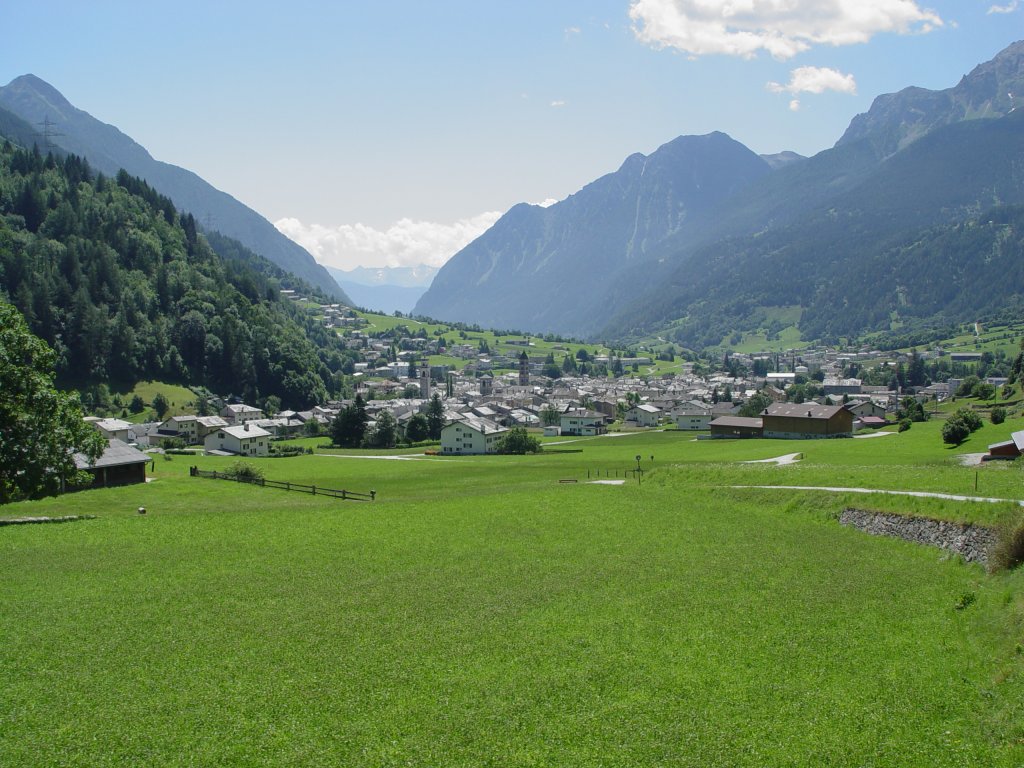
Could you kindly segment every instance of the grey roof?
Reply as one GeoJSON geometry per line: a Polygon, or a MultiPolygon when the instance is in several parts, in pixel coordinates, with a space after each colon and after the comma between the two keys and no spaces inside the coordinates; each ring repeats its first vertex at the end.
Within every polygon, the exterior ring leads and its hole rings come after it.
{"type": "Polygon", "coordinates": [[[755,428],[759,429],[763,427],[763,423],[761,418],[751,417],[727,416],[721,416],[710,422],[710,426],[729,427],[755,428]]]}
{"type": "Polygon", "coordinates": [[[118,439],[109,439],[108,446],[100,458],[93,463],[82,453],[74,453],[74,460],[77,468],[83,470],[93,468],[99,468],[119,466],[141,463],[148,463],[152,458],[118,439]]]}
{"type": "Polygon", "coordinates": [[[825,406],[812,403],[797,404],[793,403],[774,403],[766,409],[768,416],[779,417],[822,419],[828,420],[838,412],[845,408],[841,405],[825,406]]]}

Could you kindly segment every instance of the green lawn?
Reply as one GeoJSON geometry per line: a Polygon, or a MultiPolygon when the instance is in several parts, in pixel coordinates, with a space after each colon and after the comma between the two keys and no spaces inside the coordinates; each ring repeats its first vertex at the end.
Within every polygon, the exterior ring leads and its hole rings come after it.
{"type": "MultiPolygon", "coordinates": [[[[255,461],[270,478],[379,493],[376,503],[356,503],[187,476],[189,463],[221,469],[232,460],[211,457],[160,459],[147,486],[95,491],[4,508],[0,515],[97,514],[95,521],[0,529],[0,765],[647,766],[1020,766],[1024,760],[1024,575],[992,574],[932,549],[842,528],[832,517],[848,500],[835,494],[729,488],[741,484],[866,485],[964,491],[978,473],[984,494],[1024,499],[1016,465],[962,467],[952,455],[998,439],[991,424],[956,452],[942,446],[936,424],[922,424],[899,436],[844,441],[694,441],[692,433],[668,432],[577,440],[532,457],[425,457],[401,450],[382,460],[351,452],[255,461]],[[619,486],[586,484],[587,477],[635,468],[638,454],[646,476],[619,486]],[[806,458],[787,468],[737,462],[798,451],[806,458]]],[[[980,520],[1009,514],[1010,507],[861,495],[856,505],[980,520]]]]}

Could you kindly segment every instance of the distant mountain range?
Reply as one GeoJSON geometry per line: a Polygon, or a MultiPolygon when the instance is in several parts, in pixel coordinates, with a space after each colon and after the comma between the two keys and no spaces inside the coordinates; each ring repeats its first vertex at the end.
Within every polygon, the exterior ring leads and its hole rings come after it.
{"type": "MultiPolygon", "coordinates": [[[[153,187],[170,198],[180,210],[191,212],[204,228],[213,229],[237,240],[253,251],[339,300],[349,302],[344,292],[308,252],[282,234],[267,220],[231,196],[217,189],[192,172],[154,159],[146,149],[114,127],[100,121],[74,106],[52,86],[30,73],[19,77],[0,89],[0,106],[22,120],[29,128],[46,125],[47,139],[62,149],[86,158],[93,167],[111,177],[123,168],[130,174],[144,179],[153,187]]],[[[23,125],[10,130],[25,130],[23,125]]]]}
{"type": "Polygon", "coordinates": [[[631,155],[620,168],[546,210],[519,204],[443,267],[413,311],[450,320],[619,340],[655,333],[691,346],[715,345],[733,331],[766,329],[779,308],[797,308],[804,337],[827,338],[959,319],[1024,304],[1024,282],[1017,281],[1013,257],[1020,252],[1022,230],[1015,228],[1024,199],[1024,111],[1015,108],[1024,101],[1024,42],[1017,42],[943,92],[914,88],[878,97],[867,114],[856,116],[836,146],[807,159],[791,153],[760,157],[721,133],[676,138],[649,156],[631,155]],[[989,282],[979,291],[979,276],[989,282]]]}
{"type": "Polygon", "coordinates": [[[326,268],[342,289],[349,295],[356,306],[387,313],[398,311],[405,313],[411,312],[417,301],[427,289],[437,272],[437,268],[424,265],[413,267],[394,267],[372,268],[358,267],[352,270],[344,270],[328,267],[326,268]]]}

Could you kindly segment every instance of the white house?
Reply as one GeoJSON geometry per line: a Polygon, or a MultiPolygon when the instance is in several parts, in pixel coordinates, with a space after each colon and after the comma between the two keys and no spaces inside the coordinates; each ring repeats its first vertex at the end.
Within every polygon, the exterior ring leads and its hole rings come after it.
{"type": "Polygon", "coordinates": [[[465,416],[460,420],[448,424],[441,430],[441,445],[443,454],[484,454],[497,452],[497,442],[509,430],[485,419],[465,416]]]}
{"type": "Polygon", "coordinates": [[[633,422],[642,427],[652,427],[657,425],[662,414],[662,410],[656,406],[648,404],[638,404],[629,409],[626,414],[625,420],[633,422]]]}
{"type": "Polygon", "coordinates": [[[698,431],[703,430],[709,430],[712,417],[712,409],[701,404],[691,402],[679,406],[673,411],[676,428],[680,430],[698,431]]]}
{"type": "Polygon", "coordinates": [[[603,434],[607,432],[604,415],[600,413],[583,409],[573,409],[561,414],[560,421],[561,435],[590,436],[603,434]]]}
{"type": "Polygon", "coordinates": [[[231,404],[225,406],[221,411],[219,415],[227,421],[231,425],[235,425],[242,424],[246,422],[265,418],[260,409],[244,404],[231,404]]]}
{"type": "Polygon", "coordinates": [[[135,439],[134,430],[135,425],[126,421],[114,418],[105,418],[103,419],[91,420],[92,426],[100,432],[103,436],[109,440],[116,439],[126,443],[131,442],[135,439]]]}
{"type": "Polygon", "coordinates": [[[204,447],[207,452],[219,451],[247,456],[266,456],[269,452],[269,443],[270,433],[259,427],[247,423],[239,426],[229,426],[208,434],[204,441],[204,447]]]}

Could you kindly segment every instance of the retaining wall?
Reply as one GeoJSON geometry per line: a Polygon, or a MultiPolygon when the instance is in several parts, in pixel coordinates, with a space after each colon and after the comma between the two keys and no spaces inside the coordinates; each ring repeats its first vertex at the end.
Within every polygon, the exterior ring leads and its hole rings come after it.
{"type": "Polygon", "coordinates": [[[959,555],[968,561],[987,564],[989,555],[997,540],[997,534],[994,529],[978,525],[957,523],[926,518],[848,508],[841,512],[839,520],[841,524],[853,527],[872,535],[883,535],[941,548],[959,555]]]}

